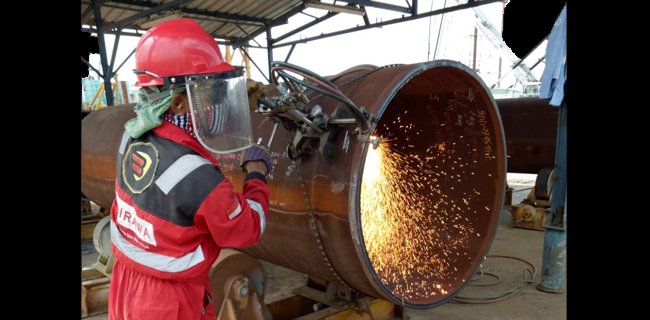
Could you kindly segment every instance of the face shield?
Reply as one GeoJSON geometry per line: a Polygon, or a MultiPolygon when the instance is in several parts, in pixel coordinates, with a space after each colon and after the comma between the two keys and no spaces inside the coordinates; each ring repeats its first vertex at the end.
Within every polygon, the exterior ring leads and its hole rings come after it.
{"type": "Polygon", "coordinates": [[[191,115],[193,120],[194,132],[198,140],[206,149],[216,153],[232,153],[248,148],[253,142],[247,91],[243,68],[237,68],[236,70],[211,74],[206,74],[186,76],[185,79],[191,115]]]}

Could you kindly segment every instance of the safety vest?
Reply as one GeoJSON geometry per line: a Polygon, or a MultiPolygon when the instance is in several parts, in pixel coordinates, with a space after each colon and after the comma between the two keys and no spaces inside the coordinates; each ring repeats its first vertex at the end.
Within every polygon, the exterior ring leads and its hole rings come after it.
{"type": "MultiPolygon", "coordinates": [[[[215,164],[193,148],[159,136],[150,131],[135,140],[125,132],[118,152],[117,163],[116,196],[111,212],[111,239],[114,253],[121,262],[145,274],[167,279],[188,279],[207,274],[220,249],[213,237],[221,222],[234,219],[245,211],[255,219],[247,217],[250,233],[239,235],[244,238],[241,246],[256,243],[264,230],[268,205],[262,206],[263,199],[247,199],[243,201],[232,193],[232,186],[215,164]],[[214,227],[196,226],[195,216],[206,199],[212,201],[210,210],[209,217],[215,217],[214,227]]],[[[265,182],[256,181],[265,188],[260,194],[265,195],[268,203],[268,190],[265,182]]],[[[164,122],[162,127],[171,130],[180,129],[171,124],[164,122]]]]}

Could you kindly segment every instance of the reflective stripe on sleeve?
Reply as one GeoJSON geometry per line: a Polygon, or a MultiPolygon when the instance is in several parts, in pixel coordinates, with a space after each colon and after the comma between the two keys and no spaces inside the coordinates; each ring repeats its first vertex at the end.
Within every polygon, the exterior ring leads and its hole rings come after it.
{"type": "Polygon", "coordinates": [[[160,188],[163,193],[168,194],[172,188],[180,182],[184,178],[197,168],[203,165],[211,164],[208,160],[198,155],[184,155],[177,160],[156,180],[155,184],[160,188]]]}
{"type": "Polygon", "coordinates": [[[124,155],[128,141],[130,137],[130,136],[126,130],[125,130],[122,136],[122,137],[119,149],[119,153],[123,155],[124,155]]]}
{"type": "Polygon", "coordinates": [[[261,235],[264,231],[266,226],[266,221],[264,212],[262,207],[259,203],[252,200],[247,200],[247,201],[249,205],[253,210],[257,212],[260,218],[261,235]]]}
{"type": "Polygon", "coordinates": [[[229,219],[231,220],[239,215],[242,211],[241,205],[238,203],[237,202],[237,207],[233,213],[229,214],[229,219]]]}
{"type": "Polygon", "coordinates": [[[193,251],[181,257],[176,258],[146,251],[132,244],[124,238],[122,234],[113,221],[110,222],[110,234],[111,242],[125,255],[134,261],[153,269],[165,272],[181,272],[189,269],[205,260],[203,254],[201,244],[193,251]]]}

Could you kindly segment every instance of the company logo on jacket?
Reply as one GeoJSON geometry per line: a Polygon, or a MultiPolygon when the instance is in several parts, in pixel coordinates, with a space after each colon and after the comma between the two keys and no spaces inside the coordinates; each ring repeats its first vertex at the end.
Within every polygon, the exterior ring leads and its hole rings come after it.
{"type": "MultiPolygon", "coordinates": [[[[152,245],[156,246],[156,241],[154,237],[154,230],[152,224],[140,218],[136,213],[135,208],[117,197],[118,211],[116,221],[122,226],[134,232],[137,237],[141,240],[152,245]]],[[[138,242],[138,239],[131,239],[138,242]]],[[[141,242],[140,244],[144,246],[141,242]]]]}
{"type": "Polygon", "coordinates": [[[157,148],[153,144],[140,142],[131,144],[128,149],[123,160],[122,171],[122,176],[126,184],[133,193],[137,194],[141,193],[151,185],[154,179],[159,160],[157,148]]]}

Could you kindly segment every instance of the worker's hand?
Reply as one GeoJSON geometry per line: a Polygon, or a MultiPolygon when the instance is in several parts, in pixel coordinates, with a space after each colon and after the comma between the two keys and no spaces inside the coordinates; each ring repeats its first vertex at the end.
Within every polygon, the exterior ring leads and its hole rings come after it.
{"type": "Polygon", "coordinates": [[[272,172],[273,168],[271,161],[270,155],[270,151],[268,148],[261,145],[253,145],[247,149],[242,151],[241,166],[245,172],[259,172],[263,174],[272,172]],[[267,169],[265,172],[261,167],[264,163],[267,169]]]}
{"type": "Polygon", "coordinates": [[[258,100],[265,92],[265,87],[263,83],[249,79],[248,78],[247,83],[248,101],[249,99],[249,107],[251,111],[257,109],[258,100]]]}

